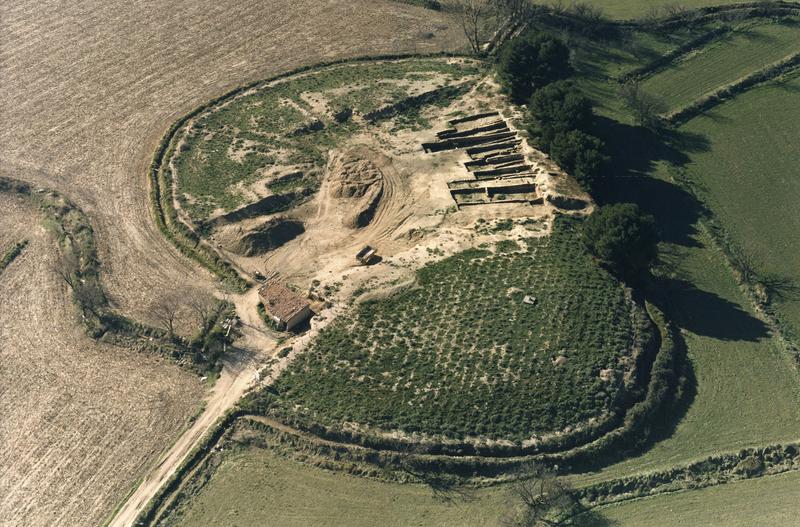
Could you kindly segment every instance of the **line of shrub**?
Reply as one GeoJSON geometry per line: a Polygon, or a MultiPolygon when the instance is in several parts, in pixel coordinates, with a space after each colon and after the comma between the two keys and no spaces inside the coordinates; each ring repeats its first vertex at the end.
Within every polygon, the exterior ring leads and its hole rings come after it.
{"type": "Polygon", "coordinates": [[[28,239],[24,239],[18,242],[17,242],[5,253],[0,261],[0,272],[2,272],[22,251],[28,244],[28,239]]]}
{"type": "Polygon", "coordinates": [[[697,489],[730,482],[786,472],[800,469],[800,444],[793,443],[785,445],[772,445],[764,447],[747,448],[735,453],[716,455],[690,464],[652,473],[632,476],[599,483],[577,491],[578,496],[584,504],[593,507],[653,495],[684,490],[697,489]]]}
{"type": "Polygon", "coordinates": [[[204,112],[231,100],[247,91],[258,88],[266,84],[311,71],[349,63],[401,60],[418,58],[457,57],[465,55],[445,53],[431,53],[427,54],[390,54],[339,59],[302,67],[265,79],[261,79],[235,88],[197,107],[173,123],[159,143],[148,171],[148,179],[150,186],[150,199],[156,223],[161,233],[182,253],[198,262],[235,290],[244,291],[254,284],[242,275],[231,262],[203,240],[201,236],[180,219],[174,205],[173,176],[169,167],[169,161],[174,154],[179,131],[192,119],[204,112]]]}
{"type": "MultiPolygon", "coordinates": [[[[561,445],[563,451],[556,452],[557,443],[550,444],[549,449],[497,446],[476,448],[472,445],[458,445],[462,450],[454,450],[452,444],[413,444],[399,440],[328,429],[316,423],[302,423],[279,415],[281,421],[303,432],[340,444],[347,451],[347,444],[360,446],[370,451],[381,453],[381,462],[394,462],[401,458],[404,467],[411,467],[420,472],[446,473],[462,477],[497,477],[532,460],[558,466],[564,472],[594,468],[643,447],[650,442],[658,431],[655,424],[669,420],[671,412],[682,399],[686,380],[684,373],[685,363],[684,349],[674,329],[658,308],[647,302],[647,311],[659,330],[656,354],[642,353],[653,362],[642,367],[649,367],[650,375],[642,380],[647,387],[644,397],[632,405],[617,426],[598,438],[579,447],[572,448],[570,444],[561,445]]],[[[240,409],[244,412],[266,415],[271,410],[274,395],[266,390],[252,394],[240,403],[240,409]]]]}
{"type": "Polygon", "coordinates": [[[726,24],[708,31],[647,64],[627,72],[621,75],[617,78],[617,82],[624,83],[635,82],[640,81],[664,69],[677,60],[698,49],[705,46],[720,37],[729,33],[733,30],[732,26],[726,24]]]}
{"type": "MultiPolygon", "coordinates": [[[[45,215],[47,225],[57,237],[61,256],[61,260],[55,269],[71,288],[73,300],[80,310],[81,317],[88,334],[93,338],[112,344],[162,354],[191,369],[200,372],[215,368],[218,354],[212,354],[205,360],[199,360],[202,351],[195,341],[188,343],[177,337],[169,338],[165,331],[136,322],[114,311],[111,307],[100,279],[100,263],[97,253],[93,230],[87,215],[78,207],[56,191],[44,189],[35,189],[25,182],[0,176],[0,191],[15,193],[31,200],[45,215]]],[[[230,305],[220,307],[217,318],[203,336],[205,345],[205,337],[220,334],[221,321],[232,314],[230,305]]]]}
{"type": "Polygon", "coordinates": [[[640,21],[629,21],[621,23],[621,25],[634,28],[638,27],[651,28],[662,30],[669,30],[678,27],[683,28],[690,24],[697,24],[712,21],[728,21],[734,19],[742,20],[752,18],[763,18],[788,16],[800,13],[800,4],[796,2],[777,0],[766,0],[766,1],[743,3],[705,7],[688,10],[678,13],[652,23],[640,21]]]}
{"type": "Polygon", "coordinates": [[[242,415],[239,410],[228,410],[217,422],[196,446],[190,452],[176,470],[159,489],[136,518],[133,525],[137,527],[151,525],[169,509],[164,507],[168,499],[180,486],[185,477],[207,456],[238,417],[242,415]]]}
{"type": "Polygon", "coordinates": [[[665,119],[675,126],[682,124],[707,111],[715,106],[764,82],[771,80],[800,67],[800,53],[795,53],[789,57],[768,66],[754,73],[744,77],[692,102],[688,105],[667,115],[665,119]]]}

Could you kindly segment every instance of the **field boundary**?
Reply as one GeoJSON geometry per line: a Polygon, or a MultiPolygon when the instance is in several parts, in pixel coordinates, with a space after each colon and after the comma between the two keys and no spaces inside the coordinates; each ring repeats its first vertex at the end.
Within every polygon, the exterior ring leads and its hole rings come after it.
{"type": "Polygon", "coordinates": [[[477,57],[456,53],[439,52],[425,54],[413,53],[355,57],[322,62],[294,69],[277,75],[238,86],[190,111],[172,124],[159,143],[147,174],[150,201],[154,219],[160,232],[169,241],[182,253],[202,265],[223,282],[239,292],[243,292],[255,284],[254,279],[246,272],[237,266],[204,239],[181,219],[174,205],[174,187],[169,162],[173,156],[179,131],[192,119],[215,106],[228,102],[247,91],[260,88],[267,84],[304,73],[350,63],[360,63],[409,60],[431,58],[469,58],[480,61],[477,57]]]}
{"type": "Polygon", "coordinates": [[[796,52],[755,72],[729,84],[725,85],[677,110],[668,114],[663,118],[672,125],[679,126],[704,113],[716,106],[748,90],[779,77],[784,74],[788,74],[800,68],[800,52],[796,52]]]}
{"type": "Polygon", "coordinates": [[[655,29],[669,29],[677,25],[684,25],[688,23],[699,23],[714,20],[726,21],[724,17],[730,13],[736,13],[737,19],[756,18],[762,18],[787,15],[800,13],[800,2],[781,0],[764,0],[762,1],[703,7],[690,9],[678,14],[656,20],[652,22],[638,19],[620,21],[616,24],[623,27],[641,27],[655,29]]]}
{"type": "Polygon", "coordinates": [[[190,452],[168,480],[162,484],[157,492],[137,517],[133,525],[138,527],[152,524],[162,512],[162,508],[166,503],[171,494],[177,491],[186,475],[193,471],[214,448],[233,423],[243,414],[240,410],[234,409],[228,411],[219,419],[190,452]]]}
{"type": "Polygon", "coordinates": [[[5,252],[3,256],[0,260],[0,273],[2,273],[5,269],[9,265],[18,257],[28,244],[28,239],[24,239],[15,243],[10,249],[5,252]]]}
{"type": "Polygon", "coordinates": [[[577,494],[582,503],[590,508],[595,508],[653,496],[700,489],[745,480],[775,475],[800,470],[800,443],[795,442],[786,444],[775,444],[767,446],[746,448],[736,452],[711,456],[688,464],[680,465],[664,470],[609,480],[578,489],[577,494]]]}
{"type": "Polygon", "coordinates": [[[720,37],[728,34],[734,31],[733,27],[729,25],[722,25],[724,26],[712,29],[705,33],[654,60],[649,63],[622,74],[615,79],[621,83],[639,82],[649,77],[666,69],[675,62],[696,50],[700,49],[715,41],[720,37]]]}
{"type": "MultiPolygon", "coordinates": [[[[48,189],[32,187],[29,183],[0,175],[0,191],[19,195],[28,199],[45,214],[45,224],[58,237],[58,246],[62,261],[57,271],[71,288],[73,301],[80,311],[82,323],[88,335],[95,340],[114,345],[162,355],[182,366],[198,373],[206,371],[188,358],[193,349],[181,339],[169,338],[166,331],[131,320],[113,310],[100,280],[100,265],[90,220],[83,210],[57,191],[48,189]]],[[[227,310],[222,309],[212,328],[218,327],[227,310]]]]}

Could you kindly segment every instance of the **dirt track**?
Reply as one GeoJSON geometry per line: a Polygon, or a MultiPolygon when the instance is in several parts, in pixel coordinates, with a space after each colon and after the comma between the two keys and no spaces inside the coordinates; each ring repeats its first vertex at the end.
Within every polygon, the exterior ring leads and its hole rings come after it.
{"type": "MultiPolygon", "coordinates": [[[[75,201],[91,217],[96,231],[105,285],[117,309],[147,322],[147,306],[154,296],[187,282],[211,288],[211,276],[184,258],[161,237],[150,220],[145,172],[158,141],[176,117],[237,85],[311,63],[345,56],[452,48],[461,43],[458,29],[435,14],[415,7],[368,0],[288,0],[213,2],[120,1],[102,2],[95,0],[51,4],[26,0],[0,5],[0,122],[0,173],[57,189],[75,201]],[[426,31],[434,37],[419,38],[426,31]]],[[[172,439],[202,397],[197,380],[162,362],[94,343],[83,335],[67,293],[46,267],[53,249],[34,219],[15,216],[11,225],[32,225],[31,245],[0,279],[0,348],[4,364],[0,476],[1,518],[28,525],[97,525],[172,439]]]]}
{"type": "Polygon", "coordinates": [[[0,232],[11,232],[24,225],[30,244],[0,277],[0,468],[0,525],[97,525],[103,520],[151,461],[172,440],[196,408],[203,391],[197,378],[162,360],[92,341],[83,333],[65,283],[50,269],[55,259],[55,242],[39,223],[41,219],[26,202],[0,194],[0,232]]]}

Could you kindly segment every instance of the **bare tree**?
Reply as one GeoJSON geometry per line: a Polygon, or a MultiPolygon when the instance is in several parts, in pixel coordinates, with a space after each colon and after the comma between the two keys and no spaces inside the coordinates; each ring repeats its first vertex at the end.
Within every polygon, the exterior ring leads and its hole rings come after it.
{"type": "Polygon", "coordinates": [[[622,85],[619,93],[625,104],[632,112],[637,121],[641,126],[655,131],[661,129],[664,124],[662,114],[666,112],[668,108],[666,103],[663,98],[645,92],[638,83],[631,83],[622,85]]]}
{"type": "Polygon", "coordinates": [[[578,504],[570,486],[562,480],[551,470],[537,463],[529,463],[520,468],[518,480],[513,484],[512,491],[513,496],[518,500],[518,507],[504,520],[504,524],[511,527],[557,526],[567,517],[574,512],[578,504]]]}
{"type": "Polygon", "coordinates": [[[478,55],[482,54],[482,44],[486,40],[486,36],[489,31],[490,21],[493,17],[495,6],[493,0],[446,0],[441,4],[455,16],[461,26],[473,52],[478,55]]]}
{"type": "Polygon", "coordinates": [[[99,318],[103,309],[106,305],[106,299],[105,294],[100,284],[97,280],[75,280],[73,286],[73,292],[76,300],[82,309],[99,318]]]}
{"type": "Polygon", "coordinates": [[[186,294],[186,303],[193,314],[200,328],[201,333],[205,334],[211,329],[219,314],[219,310],[222,304],[212,296],[198,289],[193,289],[186,294]]]}
{"type": "Polygon", "coordinates": [[[53,272],[63,279],[65,283],[74,289],[74,285],[78,278],[79,266],[78,258],[74,251],[67,249],[61,251],[58,259],[53,263],[52,268],[53,272]]]}
{"type": "Polygon", "coordinates": [[[530,0],[500,0],[496,3],[498,4],[498,10],[507,18],[513,20],[519,20],[525,17],[531,10],[531,4],[530,0]]]}
{"type": "Polygon", "coordinates": [[[183,302],[182,295],[175,293],[168,293],[153,301],[150,306],[150,313],[160,326],[167,332],[171,340],[175,334],[174,330],[178,312],[183,302]]]}

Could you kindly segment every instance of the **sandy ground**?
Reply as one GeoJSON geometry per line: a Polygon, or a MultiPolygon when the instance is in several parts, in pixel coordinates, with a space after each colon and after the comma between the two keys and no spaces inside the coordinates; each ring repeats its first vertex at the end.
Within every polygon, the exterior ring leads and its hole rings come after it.
{"type": "Polygon", "coordinates": [[[41,225],[39,216],[26,202],[0,194],[0,232],[3,236],[23,230],[31,244],[0,276],[0,468],[0,525],[96,525],[102,522],[155,456],[164,449],[196,410],[204,390],[198,378],[161,359],[94,342],[83,333],[65,283],[50,269],[56,257],[55,242],[41,225]]]}
{"type": "MultiPolygon", "coordinates": [[[[214,2],[203,0],[190,2],[93,0],[50,4],[26,0],[0,5],[0,120],[0,173],[57,189],[77,203],[93,220],[105,284],[116,309],[146,322],[149,303],[160,294],[187,284],[213,289],[212,276],[181,256],[156,230],[150,218],[145,172],[157,143],[174,120],[197,105],[238,85],[321,60],[355,55],[448,49],[462,45],[458,28],[437,14],[411,6],[368,0],[282,0],[214,2]]],[[[96,525],[102,521],[172,441],[204,394],[196,378],[163,361],[95,343],[84,336],[67,293],[49,270],[54,248],[34,218],[8,213],[0,233],[15,240],[19,225],[29,226],[31,245],[0,277],[0,345],[1,363],[0,486],[2,523],[33,525],[96,525]]],[[[246,352],[230,362],[196,427],[187,433],[187,444],[240,394],[252,378],[246,352]]],[[[269,345],[255,334],[247,338],[247,348],[269,345]]]]}

